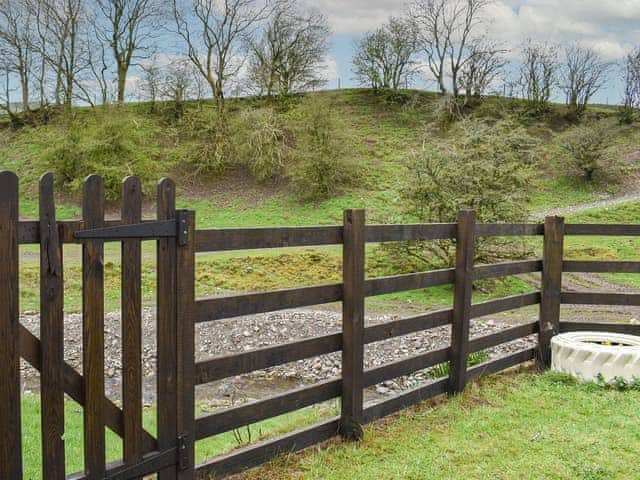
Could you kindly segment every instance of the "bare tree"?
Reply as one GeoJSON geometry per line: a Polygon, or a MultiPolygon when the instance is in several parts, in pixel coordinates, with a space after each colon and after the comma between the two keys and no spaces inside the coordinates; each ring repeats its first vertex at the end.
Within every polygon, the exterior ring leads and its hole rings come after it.
{"type": "Polygon", "coordinates": [[[31,73],[33,65],[33,53],[31,48],[33,32],[32,25],[32,16],[25,2],[21,0],[0,0],[0,49],[3,53],[5,74],[10,77],[13,72],[19,80],[21,92],[22,110],[27,115],[30,110],[30,91],[31,73]]]}
{"type": "Polygon", "coordinates": [[[264,32],[258,40],[251,43],[250,77],[262,94],[269,96],[276,94],[287,95],[291,93],[315,88],[324,83],[320,69],[328,51],[328,41],[331,31],[326,18],[322,13],[314,10],[303,11],[299,6],[297,0],[285,0],[278,3],[264,32]]]}
{"type": "Polygon", "coordinates": [[[523,96],[527,101],[531,112],[535,114],[539,114],[545,111],[548,107],[552,94],[553,88],[557,85],[559,65],[558,58],[558,50],[557,46],[543,42],[534,42],[529,38],[522,47],[522,62],[519,81],[523,96]]]}
{"type": "Polygon", "coordinates": [[[578,115],[581,115],[585,110],[590,100],[603,86],[607,78],[607,74],[610,68],[610,64],[603,61],[600,57],[594,50],[583,47],[577,44],[572,44],[565,47],[564,52],[564,60],[562,68],[562,88],[565,92],[567,105],[578,115]]]}
{"type": "Polygon", "coordinates": [[[465,91],[465,104],[469,104],[473,100],[479,100],[490,88],[493,83],[498,79],[507,63],[504,54],[508,51],[499,44],[486,40],[478,42],[471,46],[471,53],[468,60],[463,66],[459,80],[461,89],[465,91]]]}
{"type": "Polygon", "coordinates": [[[408,83],[415,72],[415,56],[418,46],[416,31],[413,23],[405,19],[392,17],[385,25],[374,31],[366,34],[356,45],[356,52],[352,61],[354,74],[359,82],[364,85],[370,85],[372,89],[390,88],[395,90],[408,83]]]}
{"type": "Polygon", "coordinates": [[[100,36],[112,50],[117,72],[117,102],[121,104],[125,102],[127,76],[132,63],[137,59],[150,56],[148,52],[151,47],[151,40],[155,38],[158,31],[162,3],[157,0],[97,0],[97,5],[103,17],[97,24],[100,36]]]}
{"type": "Polygon", "coordinates": [[[190,61],[185,59],[180,61],[174,62],[167,67],[167,71],[162,82],[161,89],[162,96],[172,102],[174,107],[174,116],[177,121],[184,115],[184,108],[185,102],[190,96],[194,83],[194,67],[190,61]]]}
{"type": "Polygon", "coordinates": [[[42,40],[39,43],[41,49],[40,53],[55,74],[55,85],[54,94],[55,100],[58,105],[64,104],[66,109],[70,111],[74,97],[74,90],[78,83],[77,74],[87,67],[87,46],[81,40],[85,31],[87,19],[85,10],[86,4],[83,0],[30,0],[32,10],[37,12],[36,21],[39,36],[42,40]]]}
{"type": "Polygon", "coordinates": [[[451,90],[455,99],[459,94],[459,78],[465,65],[473,55],[469,47],[476,37],[483,22],[482,11],[493,0],[413,0],[410,6],[410,16],[415,22],[419,32],[420,45],[426,56],[429,69],[435,78],[441,93],[448,93],[447,78],[451,79],[451,90]]]}
{"type": "Polygon", "coordinates": [[[622,110],[622,120],[626,123],[632,123],[635,116],[635,112],[640,106],[640,46],[628,54],[625,59],[624,66],[624,94],[622,110]]]}
{"type": "Polygon", "coordinates": [[[268,18],[270,7],[269,1],[253,0],[173,0],[173,11],[177,32],[186,45],[188,58],[208,83],[218,110],[220,121],[224,116],[225,90],[231,81],[236,79],[244,64],[244,53],[259,24],[268,18]]]}
{"type": "Polygon", "coordinates": [[[143,73],[142,82],[140,88],[145,97],[151,104],[151,111],[154,111],[156,106],[156,102],[159,98],[161,94],[162,80],[162,71],[155,58],[152,58],[150,61],[143,63],[140,67],[143,73]]]}

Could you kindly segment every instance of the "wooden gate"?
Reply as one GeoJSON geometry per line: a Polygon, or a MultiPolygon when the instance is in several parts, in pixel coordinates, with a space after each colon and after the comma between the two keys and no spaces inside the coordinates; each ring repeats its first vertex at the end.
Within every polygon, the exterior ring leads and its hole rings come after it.
{"type": "Polygon", "coordinates": [[[104,180],[94,175],[85,180],[82,221],[56,222],[52,174],[43,175],[39,185],[39,222],[18,221],[18,178],[12,173],[0,172],[0,326],[0,380],[0,431],[4,437],[0,444],[0,479],[23,479],[20,414],[20,357],[40,372],[43,479],[128,480],[159,472],[159,480],[190,478],[187,465],[193,462],[188,438],[181,433],[187,420],[185,397],[177,393],[191,390],[185,381],[193,355],[184,336],[189,329],[189,316],[184,314],[185,306],[193,294],[178,273],[187,261],[193,233],[193,213],[175,210],[175,183],[166,179],[159,182],[157,193],[157,221],[142,221],[142,189],[138,177],[127,177],[122,184],[121,220],[105,220],[104,180]],[[157,436],[152,435],[143,428],[142,314],[141,241],[157,241],[157,436]],[[105,396],[104,271],[104,242],[121,242],[122,258],[121,280],[122,408],[105,396]],[[80,243],[82,247],[82,374],[64,361],[64,328],[63,247],[64,243],[80,243]],[[19,323],[18,265],[20,244],[40,244],[40,338],[19,323]],[[64,418],[65,394],[83,407],[84,472],[69,476],[65,473],[64,418]],[[123,440],[123,460],[106,464],[105,426],[123,440]]]}

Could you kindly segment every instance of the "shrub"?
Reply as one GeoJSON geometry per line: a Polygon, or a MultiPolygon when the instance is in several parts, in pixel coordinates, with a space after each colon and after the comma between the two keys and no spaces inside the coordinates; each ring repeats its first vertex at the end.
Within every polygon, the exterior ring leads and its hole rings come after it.
{"type": "Polygon", "coordinates": [[[234,130],[234,143],[236,147],[237,160],[241,165],[246,165],[254,178],[261,182],[271,179],[281,175],[290,156],[290,149],[287,132],[282,126],[276,113],[271,107],[254,110],[248,109],[241,112],[236,122],[234,130]]]}
{"type": "MultiPolygon", "coordinates": [[[[408,159],[407,180],[402,193],[405,206],[405,220],[426,223],[440,223],[457,222],[458,211],[468,209],[477,211],[478,222],[521,222],[526,219],[532,164],[532,142],[524,131],[506,122],[490,125],[474,120],[465,119],[461,121],[452,133],[453,142],[425,143],[408,159]]],[[[453,265],[455,258],[455,249],[452,241],[424,241],[384,245],[379,248],[379,254],[393,264],[394,259],[403,259],[403,269],[413,271],[428,268],[439,268],[453,265]]],[[[476,262],[488,263],[505,258],[522,257],[529,250],[523,241],[488,239],[479,239],[476,243],[476,262]]]]}
{"type": "Polygon", "coordinates": [[[606,176],[610,178],[615,177],[619,170],[619,166],[612,156],[607,152],[611,142],[609,132],[600,125],[585,125],[572,128],[566,135],[562,143],[562,147],[566,154],[569,165],[583,174],[587,181],[591,182],[598,176],[606,176]]]}
{"type": "Polygon", "coordinates": [[[346,139],[340,127],[327,104],[316,99],[312,99],[303,105],[298,122],[301,127],[297,133],[295,154],[298,162],[292,174],[292,180],[294,188],[303,198],[316,200],[329,198],[334,195],[343,187],[354,182],[358,175],[357,171],[354,165],[345,160],[345,153],[343,149],[346,139]]]}
{"type": "Polygon", "coordinates": [[[44,151],[39,161],[44,169],[53,171],[59,184],[69,193],[81,193],[84,178],[91,174],[97,174],[103,177],[105,184],[105,194],[108,199],[116,199],[120,196],[122,178],[128,175],[139,175],[147,192],[154,192],[155,183],[163,174],[167,173],[153,153],[145,147],[148,131],[140,133],[145,127],[123,115],[99,120],[97,128],[88,121],[74,121],[66,126],[61,136],[56,130],[56,137],[44,151]]]}

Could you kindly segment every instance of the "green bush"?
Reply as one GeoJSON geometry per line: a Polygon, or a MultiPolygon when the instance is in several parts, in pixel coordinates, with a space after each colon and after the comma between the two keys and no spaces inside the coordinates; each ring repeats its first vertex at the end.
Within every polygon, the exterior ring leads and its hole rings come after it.
{"type": "Polygon", "coordinates": [[[86,119],[73,121],[65,127],[62,133],[54,132],[56,140],[52,145],[46,146],[39,160],[43,170],[51,170],[56,176],[57,182],[68,192],[74,194],[81,192],[84,178],[91,174],[98,174],[104,178],[106,198],[112,200],[120,197],[122,179],[129,175],[139,175],[147,192],[155,192],[155,181],[168,172],[155,157],[157,153],[147,147],[145,141],[149,132],[140,132],[149,125],[142,125],[126,116],[112,116],[99,119],[96,125],[86,119]]]}
{"type": "Polygon", "coordinates": [[[612,141],[609,131],[601,125],[583,125],[571,129],[565,136],[562,142],[562,147],[567,157],[567,163],[574,169],[579,170],[590,183],[598,178],[610,180],[616,178],[620,170],[620,166],[613,156],[609,154],[608,149],[611,145],[612,141]]]}
{"type": "Polygon", "coordinates": [[[302,198],[313,200],[326,199],[338,193],[342,188],[355,182],[359,175],[355,165],[346,160],[346,153],[343,147],[346,139],[339,123],[331,112],[330,105],[317,99],[312,98],[303,104],[295,121],[297,125],[295,153],[297,163],[291,175],[293,186],[302,198]]]}
{"type": "Polygon", "coordinates": [[[290,156],[290,136],[282,125],[278,116],[273,108],[262,108],[257,110],[249,109],[241,111],[234,125],[234,143],[236,147],[236,160],[242,165],[246,165],[253,177],[260,182],[266,181],[282,175],[290,156]]]}
{"type": "MultiPolygon", "coordinates": [[[[443,223],[456,222],[460,210],[476,210],[478,222],[494,223],[501,222],[518,223],[526,220],[532,170],[532,140],[524,130],[506,122],[490,125],[477,120],[463,119],[450,133],[450,137],[437,142],[424,142],[422,147],[413,153],[407,163],[407,181],[401,193],[405,206],[405,216],[401,221],[417,221],[421,223],[443,223]]],[[[393,263],[394,258],[410,271],[451,266],[455,259],[455,247],[451,241],[422,241],[382,245],[377,254],[393,263]]],[[[506,258],[522,257],[528,252],[524,241],[489,239],[479,239],[476,243],[476,262],[489,263],[506,258]]]]}

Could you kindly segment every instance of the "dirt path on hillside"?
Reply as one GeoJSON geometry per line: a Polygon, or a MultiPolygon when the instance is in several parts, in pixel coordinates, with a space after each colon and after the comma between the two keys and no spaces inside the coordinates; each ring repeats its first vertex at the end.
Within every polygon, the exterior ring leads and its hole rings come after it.
{"type": "Polygon", "coordinates": [[[534,220],[541,220],[548,216],[564,216],[598,208],[603,208],[620,205],[640,200],[640,191],[629,193],[619,196],[615,196],[603,199],[598,201],[546,210],[532,214],[531,217],[534,220]]]}

